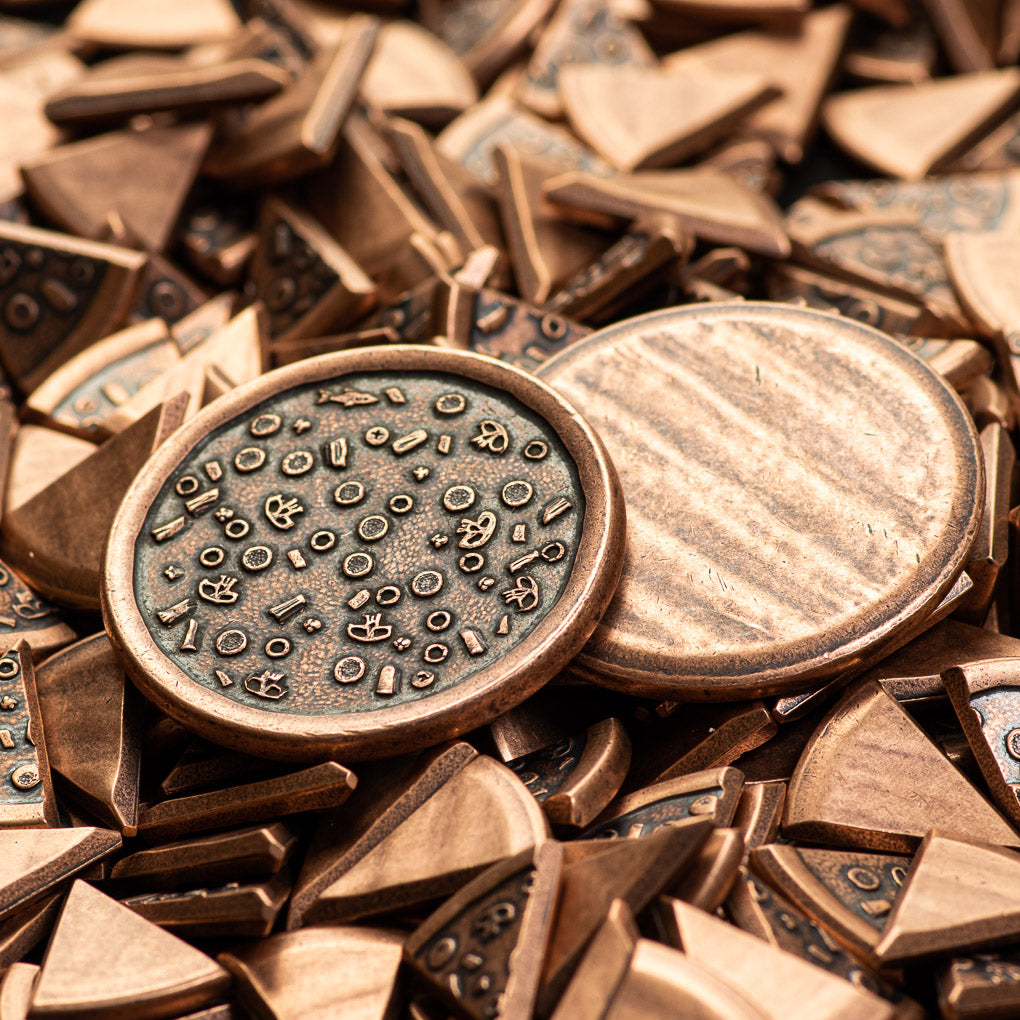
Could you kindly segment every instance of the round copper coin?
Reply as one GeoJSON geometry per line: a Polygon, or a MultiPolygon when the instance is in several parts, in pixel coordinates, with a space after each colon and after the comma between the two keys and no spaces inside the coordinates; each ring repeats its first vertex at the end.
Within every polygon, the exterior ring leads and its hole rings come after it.
{"type": "Polygon", "coordinates": [[[268,374],[216,401],[156,452],[125,497],[110,534],[103,579],[103,608],[107,628],[140,689],[162,709],[210,740],[242,750],[286,759],[364,759],[426,746],[481,725],[524,699],[562,669],[583,645],[609,602],[621,569],[626,517],[616,475],[596,434],[560,395],[524,372],[477,354],[395,345],[309,359],[268,374]]]}
{"type": "Polygon", "coordinates": [[[767,303],[733,303],[666,310],[622,322],[585,338],[541,366],[538,374],[567,397],[594,424],[618,467],[628,508],[627,554],[617,595],[577,663],[581,675],[630,693],[686,699],[733,699],[804,690],[877,658],[918,631],[961,572],[980,525],[984,481],[977,435],[959,398],[939,376],[897,342],[872,328],[826,313],[767,303]]]}

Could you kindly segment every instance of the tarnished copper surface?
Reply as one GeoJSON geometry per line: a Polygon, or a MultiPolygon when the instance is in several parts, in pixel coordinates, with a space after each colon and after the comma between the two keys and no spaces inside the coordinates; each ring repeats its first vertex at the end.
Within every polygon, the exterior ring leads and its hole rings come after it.
{"type": "Polygon", "coordinates": [[[587,676],[627,692],[727,699],[803,688],[848,667],[876,661],[891,641],[918,628],[954,582],[978,530],[983,482],[975,432],[955,394],[917,359],[878,333],[837,318],[777,305],[736,304],[652,315],[601,331],[542,366],[538,373],[596,422],[619,468],[629,510],[628,555],[617,596],[577,663],[587,676]],[[674,395],[669,407],[635,382],[651,366],[674,395]],[[828,368],[823,376],[800,373],[798,360],[823,356],[828,368]],[[835,450],[843,458],[855,450],[853,471],[831,470],[835,450]],[[910,429],[933,456],[918,463],[910,429]]]}
{"type": "Polygon", "coordinates": [[[392,1014],[396,999],[395,983],[401,958],[403,935],[394,929],[337,926],[307,928],[300,931],[277,934],[268,939],[220,955],[220,962],[234,975],[239,996],[251,1009],[272,1016],[328,1020],[339,1015],[386,1017],[392,1014]]]}
{"type": "Polygon", "coordinates": [[[28,963],[14,963],[6,972],[0,980],[0,1015],[11,1020],[23,1020],[27,1018],[39,969],[36,965],[28,963]]]}
{"type": "Polygon", "coordinates": [[[81,240],[72,236],[11,223],[0,223],[0,242],[5,267],[0,288],[5,327],[0,339],[0,363],[16,384],[29,391],[72,356],[108,333],[126,310],[137,277],[146,262],[143,254],[123,248],[81,240]]]}
{"type": "Polygon", "coordinates": [[[797,847],[775,844],[761,847],[753,852],[750,859],[750,868],[858,955],[866,958],[878,943],[889,915],[902,890],[911,861],[907,856],[797,847]]]}
{"type": "Polygon", "coordinates": [[[94,138],[62,145],[22,165],[22,176],[28,193],[53,223],[81,237],[106,240],[110,216],[114,212],[126,228],[150,250],[161,251],[166,247],[213,133],[206,124],[193,124],[114,132],[94,138]],[[153,202],[153,191],[158,191],[160,202],[153,202]]]}
{"type": "Polygon", "coordinates": [[[165,6],[156,7],[144,18],[131,17],[136,11],[130,0],[88,0],[76,8],[68,27],[78,38],[110,46],[172,48],[226,39],[240,27],[241,22],[229,0],[183,0],[172,8],[165,6]]]}
{"type": "Polygon", "coordinates": [[[754,849],[774,841],[779,829],[786,793],[786,785],[781,779],[745,783],[731,824],[742,833],[746,856],[754,849]]]}
{"type": "Polygon", "coordinates": [[[835,705],[807,743],[789,785],[782,828],[787,837],[878,850],[911,851],[931,828],[1009,846],[1020,846],[1020,834],[999,815],[977,789],[951,765],[934,744],[890,695],[872,681],[857,683],[835,705]],[[829,784],[827,776],[840,774],[840,784],[829,784]],[[926,791],[923,799],[916,795],[920,787],[926,791]]]}
{"type": "Polygon", "coordinates": [[[370,307],[374,298],[373,283],[350,256],[325,233],[317,223],[278,199],[270,198],[263,205],[258,229],[259,240],[248,266],[245,294],[250,300],[262,302],[266,308],[270,341],[284,343],[342,328],[358,320],[370,307]]]}
{"type": "Polygon", "coordinates": [[[137,682],[170,711],[219,741],[291,758],[388,753],[424,744],[488,719],[545,682],[586,638],[616,584],[623,519],[614,474],[595,436],[563,400],[519,372],[465,354],[396,348],[338,354],[282,370],[224,400],[167,444],[126,502],[109,546],[104,598],[108,622],[137,682]],[[261,467],[278,459],[282,488],[265,491],[261,467]],[[340,611],[343,627],[327,621],[340,611]]]}
{"type": "Polygon", "coordinates": [[[1020,1008],[1020,963],[1013,952],[1001,953],[985,953],[956,957],[947,964],[939,980],[939,1009],[948,1020],[968,1020],[975,1017],[1005,1015],[1020,1008]]]}
{"type": "Polygon", "coordinates": [[[448,158],[462,165],[479,179],[491,184],[497,179],[491,163],[491,153],[498,144],[509,144],[521,151],[530,153],[565,170],[577,169],[603,173],[609,173],[608,165],[563,128],[539,119],[501,95],[493,95],[463,114],[444,129],[436,139],[437,149],[448,158]]]}
{"type": "Polygon", "coordinates": [[[584,950],[601,923],[607,909],[614,899],[622,899],[634,913],[640,912],[654,897],[678,878],[708,835],[712,825],[702,817],[681,826],[669,826],[641,840],[602,840],[572,845],[565,855],[560,899],[544,965],[537,1009],[544,1013],[561,993],[582,959],[584,950]]]}
{"type": "Polygon", "coordinates": [[[40,492],[4,515],[0,529],[0,546],[7,561],[49,598],[74,608],[97,609],[99,605],[99,571],[110,525],[127,487],[153,451],[180,423],[186,401],[181,397],[156,406],[127,429],[112,438],[40,492]],[[82,514],[82,507],[88,507],[88,514],[82,514]]]}
{"type": "Polygon", "coordinates": [[[80,800],[97,818],[128,836],[136,833],[141,755],[141,708],[136,692],[127,682],[123,668],[105,633],[100,633],[76,642],[51,657],[36,672],[36,684],[42,703],[49,761],[53,770],[70,784],[72,797],[80,800]],[[92,706],[88,713],[80,712],[83,699],[92,706]]]}
{"type": "Polygon", "coordinates": [[[652,717],[645,722],[631,726],[635,751],[627,779],[627,790],[734,763],[743,754],[765,743],[777,734],[777,725],[762,701],[722,704],[682,704],[665,718],[652,717]]]}
{"type": "Polygon", "coordinates": [[[636,943],[627,971],[615,992],[604,1016],[609,1020],[636,1020],[640,1018],[666,1018],[680,1015],[696,1020],[762,1020],[769,1015],[756,1006],[750,997],[692,962],[687,956],[656,941],[641,939],[636,943]]]}
{"type": "Polygon", "coordinates": [[[404,946],[405,960],[436,992],[475,1020],[482,1020],[495,1014],[527,1016],[533,1010],[544,954],[551,930],[563,860],[563,848],[551,840],[493,866],[466,885],[410,935],[404,946]]]}
{"type": "Polygon", "coordinates": [[[548,358],[589,333],[589,329],[567,318],[510,297],[490,288],[477,289],[455,279],[437,284],[432,296],[433,329],[448,338],[454,346],[497,358],[532,372],[548,358]]]}
{"type": "Polygon", "coordinates": [[[541,160],[524,156],[513,147],[502,143],[493,148],[492,159],[497,175],[496,193],[507,247],[519,293],[527,301],[540,306],[572,276],[598,256],[605,247],[605,236],[599,231],[562,221],[543,194],[544,183],[558,171],[556,167],[541,160]]]}
{"type": "Polygon", "coordinates": [[[259,938],[269,935],[290,893],[291,883],[289,876],[281,873],[264,882],[244,883],[233,881],[221,886],[133,895],[124,898],[120,901],[141,917],[172,933],[189,938],[242,937],[259,938]]]}
{"type": "Polygon", "coordinates": [[[229,987],[229,975],[209,957],[133,913],[86,882],[76,881],[64,904],[34,990],[31,1013],[37,1016],[133,1016],[143,1020],[153,1020],[214,1003],[229,987]]]}
{"type": "Polygon", "coordinates": [[[471,75],[457,56],[434,35],[422,27],[405,19],[384,24],[379,31],[373,53],[361,83],[361,93],[372,106],[389,114],[406,118],[434,127],[440,127],[475,103],[479,95],[471,75]]]}
{"type": "Polygon", "coordinates": [[[26,640],[25,651],[30,653],[34,661],[40,661],[75,638],[74,633],[55,606],[40,597],[22,581],[20,577],[0,560],[0,627],[7,628],[0,632],[6,636],[5,644],[9,645],[21,639],[26,640]]]}
{"type": "Polygon", "coordinates": [[[176,796],[195,792],[229,783],[281,774],[288,769],[286,765],[238,752],[231,752],[196,737],[184,750],[174,767],[164,777],[159,785],[160,791],[167,796],[176,796]]]}
{"type": "Polygon", "coordinates": [[[0,970],[17,965],[17,961],[22,960],[49,932],[59,912],[61,898],[59,894],[53,894],[42,898],[18,911],[0,924],[0,970]]]}
{"type": "Polygon", "coordinates": [[[359,81],[371,54],[378,26],[371,18],[351,19],[339,44],[321,51],[293,84],[263,105],[250,117],[240,118],[231,125],[210,152],[204,169],[215,176],[244,176],[250,181],[274,182],[291,178],[328,163],[335,152],[344,118],[355,96],[359,81]]]}
{"type": "Polygon", "coordinates": [[[549,179],[544,188],[547,197],[564,208],[564,212],[581,221],[601,225],[612,224],[616,218],[627,219],[665,215],[674,218],[699,238],[715,244],[731,244],[774,257],[789,253],[789,242],[774,205],[768,198],[750,190],[732,177],[711,167],[676,170],[641,171],[604,178],[580,171],[571,171],[549,179]]]}
{"type": "Polygon", "coordinates": [[[19,659],[0,717],[0,1020],[453,1020],[915,1020],[1013,1016],[1020,1000],[1020,772],[1011,750],[1020,659],[1020,503],[1015,456],[1020,409],[1020,0],[164,0],[0,0],[0,665],[19,659]],[[27,813],[2,793],[37,770],[27,813]],[[106,631],[98,614],[107,548],[106,631]]]}
{"type": "Polygon", "coordinates": [[[1016,68],[1005,68],[934,80],[920,85],[888,85],[842,93],[827,100],[822,110],[827,131],[850,153],[881,172],[914,181],[943,168],[952,159],[975,143],[1014,103],[1020,89],[1020,71],[1016,68]]]}
{"type": "Polygon", "coordinates": [[[745,130],[755,136],[765,137],[784,159],[796,162],[801,158],[817,124],[819,107],[835,69],[851,23],[851,11],[841,3],[809,12],[796,30],[788,32],[770,32],[755,30],[727,35],[700,46],[680,51],[663,62],[668,71],[675,61],[690,62],[692,57],[707,70],[743,73],[751,71],[763,74],[780,86],[784,94],[751,116],[745,130]]]}
{"type": "Polygon", "coordinates": [[[740,832],[733,828],[721,828],[714,831],[699,850],[689,869],[671,891],[674,896],[708,912],[713,912],[721,906],[737,878],[744,852],[744,842],[740,832]]]}
{"type": "Polygon", "coordinates": [[[277,93],[291,81],[285,72],[267,61],[240,57],[213,64],[175,56],[150,55],[113,58],[96,65],[85,75],[50,95],[45,106],[46,115],[55,123],[65,125],[101,124],[126,120],[135,115],[177,110],[194,113],[226,103],[263,100],[277,93]]]}
{"type": "Polygon", "coordinates": [[[563,69],[560,87],[566,114],[575,130],[615,167],[624,171],[675,165],[702,151],[729,132],[730,127],[780,93],[766,76],[749,73],[715,73],[703,67],[672,66],[668,72],[640,67],[616,68],[599,64],[586,64],[563,69]]]}
{"type": "Polygon", "coordinates": [[[553,745],[511,760],[508,764],[539,802],[552,824],[580,828],[587,826],[605,807],[617,793],[630,764],[631,746],[625,730],[617,719],[608,719],[553,745]]]}
{"type": "Polygon", "coordinates": [[[120,859],[111,869],[110,878],[118,882],[144,888],[176,888],[277,874],[291,856],[297,843],[296,833],[283,822],[274,822],[262,826],[229,830],[223,833],[215,833],[141,850],[120,859]]]}
{"type": "Polygon", "coordinates": [[[942,673],[942,680],[979,766],[994,800],[1015,826],[1020,824],[1020,802],[1017,795],[1020,778],[1014,732],[1017,728],[1016,697],[1017,670],[1020,658],[991,658],[954,666],[942,673]]]}
{"type": "Polygon", "coordinates": [[[70,878],[116,851],[123,844],[120,835],[109,830],[90,827],[44,829],[34,833],[27,840],[25,830],[0,830],[0,849],[3,855],[0,870],[0,918],[7,919],[23,910],[70,878]]]}
{"type": "Polygon", "coordinates": [[[300,927],[306,922],[306,914],[322,893],[405,821],[470,762],[477,758],[478,752],[466,742],[457,741],[422,756],[420,760],[400,763],[398,767],[368,776],[356,791],[348,811],[333,811],[325,814],[317,824],[292,897],[288,919],[288,929],[300,927]]]}
{"type": "Polygon", "coordinates": [[[30,395],[26,404],[26,413],[31,419],[94,440],[107,434],[106,419],[149,381],[166,371],[180,359],[180,352],[163,319],[154,318],[114,333],[86,349],[52,373],[30,395]]]}
{"type": "Polygon", "coordinates": [[[754,988],[754,1001],[764,1008],[766,1015],[778,1017],[803,1012],[818,1017],[894,1018],[895,1014],[893,1007],[872,993],[776,948],[690,905],[674,900],[670,905],[676,943],[682,945],[688,959],[735,988],[754,988]]]}
{"type": "MultiPolygon", "coordinates": [[[[769,944],[887,1000],[896,1006],[898,1020],[920,1020],[923,1014],[920,1008],[873,968],[845,950],[831,934],[751,873],[742,872],[725,905],[726,915],[735,925],[769,944]]],[[[669,929],[667,925],[665,935],[669,942],[669,929]]]]}
{"type": "Polygon", "coordinates": [[[917,18],[902,27],[889,27],[877,34],[870,44],[849,48],[844,57],[844,68],[856,78],[872,84],[919,83],[931,79],[938,56],[938,47],[932,27],[924,18],[917,18]]]}
{"type": "Polygon", "coordinates": [[[280,815],[333,807],[347,799],[356,784],[356,775],[335,762],[326,762],[277,777],[164,801],[141,809],[138,820],[138,833],[149,842],[161,842],[191,833],[265,820],[280,815]]]}
{"type": "Polygon", "coordinates": [[[632,911],[624,899],[615,899],[609,905],[603,921],[592,937],[574,974],[560,998],[552,1020],[582,1020],[594,1016],[601,1016],[627,972],[639,935],[632,911]]]}
{"type": "Polygon", "coordinates": [[[570,0],[560,3],[545,29],[529,60],[526,75],[517,93],[522,103],[543,116],[554,118],[563,112],[559,87],[561,72],[573,64],[598,64],[611,67],[632,66],[645,67],[654,65],[655,58],[639,28],[628,16],[629,12],[594,0],[570,0]]]}
{"type": "Polygon", "coordinates": [[[921,845],[902,892],[886,923],[881,940],[874,949],[875,956],[883,965],[894,964],[935,954],[977,948],[999,940],[1015,938],[1020,919],[1016,906],[1016,890],[1020,881],[1020,855],[1001,847],[949,838],[932,831],[921,845]]]}
{"type": "MultiPolygon", "coordinates": [[[[548,836],[548,823],[534,799],[506,767],[483,755],[472,760],[388,831],[385,822],[367,839],[375,845],[359,847],[363,855],[330,868],[330,879],[304,914],[304,923],[341,923],[416,908],[445,896],[494,863],[542,842],[548,836]]],[[[398,820],[407,805],[396,805],[398,820]]],[[[299,923],[292,912],[290,924],[299,923]]]]}
{"type": "Polygon", "coordinates": [[[584,834],[585,839],[624,837],[633,838],[645,837],[655,831],[693,818],[710,817],[715,825],[726,826],[733,819],[743,783],[743,775],[736,768],[725,767],[688,774],[677,778],[655,783],[612,801],[584,834]]]}
{"type": "Polygon", "coordinates": [[[0,828],[18,828],[54,827],[58,824],[56,803],[44,729],[30,647],[22,639],[0,659],[0,775],[4,776],[0,790],[0,828]]]}

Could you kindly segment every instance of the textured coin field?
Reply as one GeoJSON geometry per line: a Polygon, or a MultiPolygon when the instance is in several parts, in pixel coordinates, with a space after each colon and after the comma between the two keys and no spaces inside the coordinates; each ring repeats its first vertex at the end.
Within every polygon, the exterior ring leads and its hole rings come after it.
{"type": "Polygon", "coordinates": [[[267,401],[200,443],[161,489],[136,546],[135,577],[139,608],[157,645],[195,680],[243,703],[297,713],[367,711],[421,698],[457,685],[516,646],[552,609],[570,572],[584,515],[584,499],[571,457],[550,427],[513,397],[484,386],[434,373],[407,378],[393,373],[344,376],[336,385],[309,384],[267,401]]]}

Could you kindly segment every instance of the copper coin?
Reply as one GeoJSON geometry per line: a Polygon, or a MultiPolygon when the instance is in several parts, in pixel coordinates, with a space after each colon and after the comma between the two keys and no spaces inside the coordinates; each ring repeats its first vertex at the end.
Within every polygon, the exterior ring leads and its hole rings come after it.
{"type": "Polygon", "coordinates": [[[976,537],[983,503],[983,472],[977,435],[960,400],[940,377],[899,343],[869,327],[829,314],[777,304],[747,302],[665,310],[626,321],[589,336],[541,366],[537,373],[579,408],[598,429],[620,472],[628,509],[627,552],[620,586],[608,612],[577,662],[582,675],[629,693],[685,699],[735,699],[805,690],[847,670],[868,665],[915,634],[958,577],[976,537]]]}
{"type": "Polygon", "coordinates": [[[476,354],[392,345],[321,356],[274,371],[215,402],[156,452],[127,494],[112,529],[105,563],[103,606],[107,627],[141,690],[161,708],[208,739],[248,752],[292,759],[377,757],[426,746],[483,724],[523,700],[565,666],[587,640],[616,587],[622,560],[624,509],[615,473],[595,433],[562,397],[524,372],[476,354]]]}

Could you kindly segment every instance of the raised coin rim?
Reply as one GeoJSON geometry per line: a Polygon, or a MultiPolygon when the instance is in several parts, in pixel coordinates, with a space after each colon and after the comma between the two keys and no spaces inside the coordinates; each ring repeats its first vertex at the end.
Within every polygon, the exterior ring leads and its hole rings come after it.
{"type": "Polygon", "coordinates": [[[159,708],[210,741],[246,752],[295,761],[330,759],[361,760],[392,755],[426,747],[476,728],[523,701],[565,667],[588,639],[612,598],[622,569],[625,532],[625,507],[617,474],[597,433],[560,394],[531,375],[506,363],[475,353],[410,345],[359,348],[311,358],[274,370],[221,396],[180,429],[150,457],[128,491],[112,524],[103,566],[101,600],[104,624],[134,683],[159,708]],[[557,434],[573,459],[586,502],[585,517],[572,570],[556,605],[527,637],[490,665],[456,686],[422,700],[371,711],[324,716],[278,713],[239,704],[196,682],[157,647],[135,602],[133,575],[135,547],[150,508],[161,487],[205,436],[280,392],[311,383],[336,382],[351,373],[401,370],[447,373],[503,390],[541,416],[557,434]]]}

